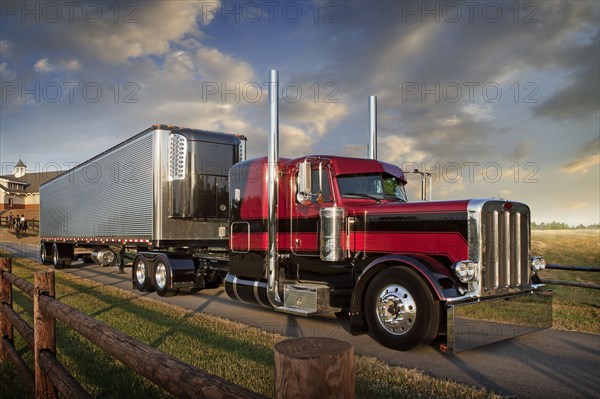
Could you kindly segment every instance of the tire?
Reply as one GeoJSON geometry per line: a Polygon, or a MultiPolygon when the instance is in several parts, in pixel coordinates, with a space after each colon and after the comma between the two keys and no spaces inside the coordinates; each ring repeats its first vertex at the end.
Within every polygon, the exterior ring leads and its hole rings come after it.
{"type": "Polygon", "coordinates": [[[45,243],[41,243],[40,246],[40,263],[44,265],[48,265],[52,263],[51,259],[48,256],[48,249],[45,243]]]}
{"type": "Polygon", "coordinates": [[[367,322],[370,330],[380,343],[390,348],[403,351],[412,349],[419,346],[429,344],[437,335],[440,323],[440,308],[429,287],[415,271],[402,267],[391,267],[380,272],[372,279],[367,288],[364,309],[367,322]]]}
{"type": "Polygon", "coordinates": [[[60,256],[59,247],[57,243],[54,243],[52,249],[52,263],[55,269],[61,269],[65,266],[60,256]]]}
{"type": "Polygon", "coordinates": [[[152,291],[153,286],[152,285],[150,277],[151,277],[150,265],[148,260],[142,256],[138,256],[134,261],[132,269],[132,280],[134,288],[142,292],[148,291],[152,291]]]}
{"type": "Polygon", "coordinates": [[[178,293],[178,289],[170,288],[172,283],[171,271],[168,262],[159,257],[155,264],[154,271],[154,286],[158,295],[162,297],[168,297],[176,295],[178,293]]]}

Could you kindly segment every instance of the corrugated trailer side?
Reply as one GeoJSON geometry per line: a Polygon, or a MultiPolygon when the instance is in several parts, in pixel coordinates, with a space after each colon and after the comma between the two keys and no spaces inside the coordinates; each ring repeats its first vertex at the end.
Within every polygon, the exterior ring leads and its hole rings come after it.
{"type": "Polygon", "coordinates": [[[44,238],[113,238],[152,239],[153,223],[153,151],[154,131],[150,129],[141,133],[41,186],[40,191],[40,236],[44,238]]]}

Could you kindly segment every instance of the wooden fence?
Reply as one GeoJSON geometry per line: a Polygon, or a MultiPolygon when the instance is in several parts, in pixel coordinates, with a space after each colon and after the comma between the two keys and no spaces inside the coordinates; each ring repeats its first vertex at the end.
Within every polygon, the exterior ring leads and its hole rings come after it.
{"type": "Polygon", "coordinates": [[[57,398],[59,393],[66,398],[90,398],[90,396],[56,359],[55,322],[59,320],[135,372],[151,381],[161,388],[179,398],[232,398],[236,397],[255,398],[263,398],[263,396],[198,369],[162,352],[62,303],[54,298],[54,272],[35,272],[33,284],[12,274],[12,259],[0,259],[0,361],[11,361],[20,374],[25,387],[35,398],[57,398]],[[34,327],[30,326],[12,310],[12,289],[13,285],[33,299],[34,327]],[[34,351],[34,368],[33,373],[20,357],[14,346],[14,329],[22,336],[28,347],[34,351]]]}
{"type": "MultiPolygon", "coordinates": [[[[547,284],[569,286],[584,288],[596,289],[600,289],[600,284],[587,283],[568,281],[548,279],[542,279],[542,283],[547,284]]],[[[566,265],[554,264],[547,264],[545,269],[564,270],[576,271],[585,272],[596,272],[600,271],[600,267],[596,266],[591,267],[581,266],[566,265]]]]}
{"type": "MultiPolygon", "coordinates": [[[[27,219],[28,230],[38,231],[39,233],[40,221],[37,219],[27,219]]],[[[8,216],[0,216],[0,226],[8,226],[8,216]]]]}

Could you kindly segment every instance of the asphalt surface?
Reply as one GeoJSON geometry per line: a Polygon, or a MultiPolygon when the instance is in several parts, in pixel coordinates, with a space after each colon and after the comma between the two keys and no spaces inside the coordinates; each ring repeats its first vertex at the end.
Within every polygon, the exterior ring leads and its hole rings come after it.
{"type": "MultiPolygon", "coordinates": [[[[353,343],[357,354],[374,356],[390,364],[420,370],[432,376],[488,389],[498,394],[521,398],[600,398],[600,335],[550,330],[541,331],[510,340],[453,355],[443,354],[433,347],[427,347],[407,352],[394,351],[384,347],[367,335],[353,336],[349,333],[349,319],[341,314],[307,318],[284,314],[267,309],[230,300],[222,287],[215,289],[207,289],[192,295],[180,295],[169,298],[159,298],[156,293],[138,293],[144,296],[161,300],[192,310],[222,317],[290,337],[305,337],[309,336],[332,337],[353,343]]],[[[84,265],[78,262],[64,272],[127,290],[132,290],[131,277],[131,268],[127,266],[125,275],[118,275],[116,267],[100,267],[96,265],[84,265]]],[[[11,252],[18,256],[37,259],[37,245],[2,243],[0,249],[11,252]]]]}

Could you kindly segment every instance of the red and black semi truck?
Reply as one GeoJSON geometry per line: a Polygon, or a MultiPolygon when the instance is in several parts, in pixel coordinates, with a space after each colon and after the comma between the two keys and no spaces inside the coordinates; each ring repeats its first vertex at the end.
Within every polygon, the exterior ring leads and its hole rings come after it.
{"type": "MultiPolygon", "coordinates": [[[[124,251],[133,252],[132,282],[135,289],[167,296],[224,284],[229,298],[296,315],[308,316],[334,312],[348,312],[352,333],[370,332],[383,346],[405,351],[439,338],[442,351],[457,352],[552,326],[552,296],[536,275],[545,266],[544,259],[531,254],[530,239],[531,214],[527,204],[501,199],[474,199],[450,201],[411,201],[405,193],[406,177],[400,167],[377,160],[315,154],[295,159],[280,158],[278,147],[278,71],[270,72],[270,128],[268,156],[245,161],[245,136],[156,125],[41,186],[40,259],[60,269],[77,257],[93,260],[102,265],[123,264],[124,251]]],[[[371,159],[377,145],[371,140],[371,159]]]]}

